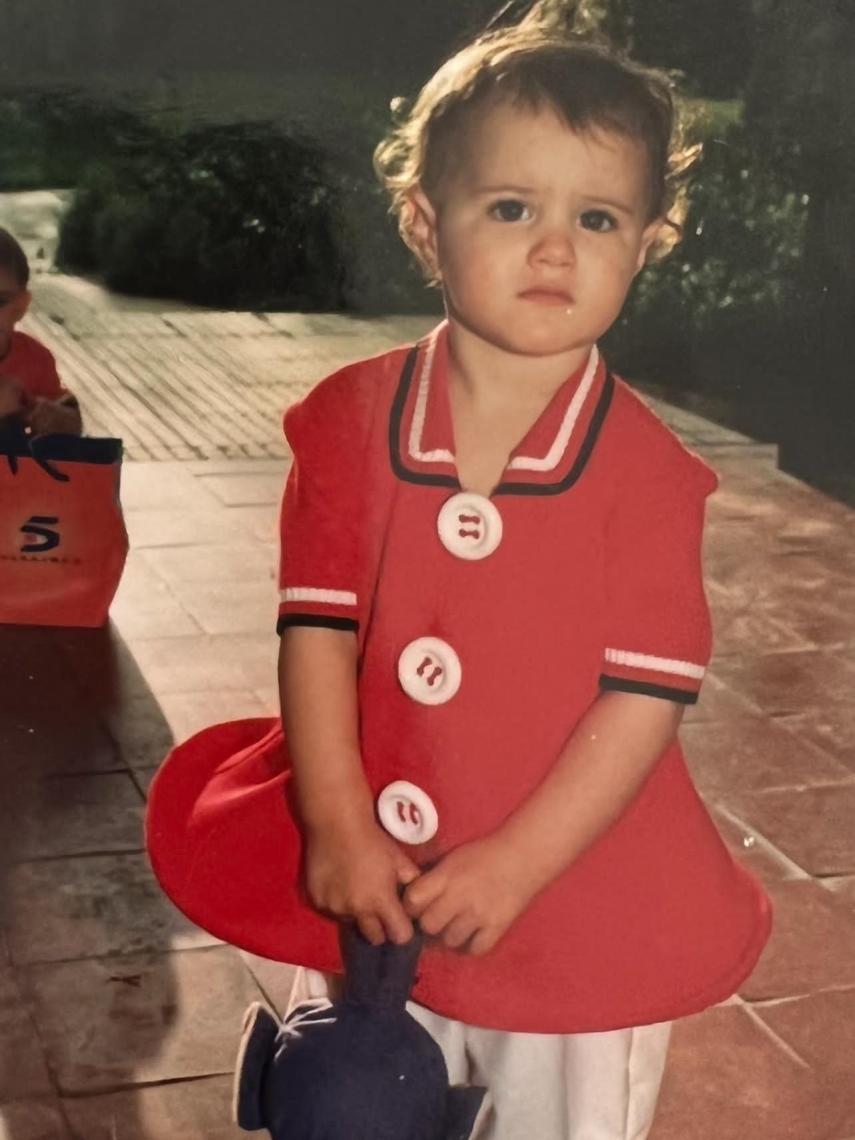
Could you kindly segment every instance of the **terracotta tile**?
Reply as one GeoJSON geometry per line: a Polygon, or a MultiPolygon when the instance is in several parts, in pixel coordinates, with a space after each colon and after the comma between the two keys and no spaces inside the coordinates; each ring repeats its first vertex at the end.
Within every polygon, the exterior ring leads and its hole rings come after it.
{"type": "Polygon", "coordinates": [[[211,634],[254,633],[271,634],[275,627],[278,610],[278,589],[272,574],[263,575],[263,568],[258,566],[258,576],[251,567],[245,581],[217,582],[174,582],[173,588],[178,598],[202,629],[211,634]]]}
{"type": "Polygon", "coordinates": [[[698,1016],[681,1020],[674,1026],[672,1042],[655,1123],[649,1140],[744,1140],[752,1136],[764,1140],[829,1140],[846,1114],[839,1094],[759,1027],[746,1009],[734,1005],[711,1009],[698,1016]]]}
{"type": "Polygon", "coordinates": [[[836,703],[850,703],[855,689],[855,668],[842,654],[811,651],[725,658],[716,663],[715,672],[728,686],[768,714],[777,716],[795,713],[836,703]]]}
{"type": "Polygon", "coordinates": [[[283,1017],[287,1011],[292,988],[297,967],[267,959],[243,950],[238,951],[262,991],[268,1004],[283,1017]]]}
{"type": "Polygon", "coordinates": [[[146,697],[150,695],[148,686],[130,648],[123,641],[115,627],[109,626],[96,630],[59,630],[57,640],[65,661],[81,688],[90,695],[94,707],[100,711],[111,708],[128,699],[146,697]]]}
{"type": "Polygon", "coordinates": [[[243,528],[249,537],[260,543],[278,543],[278,511],[270,506],[242,506],[230,508],[228,517],[243,528]]]}
{"type": "Polygon", "coordinates": [[[20,813],[16,823],[16,856],[21,860],[97,852],[139,850],[142,846],[142,799],[127,772],[89,776],[59,777],[42,782],[37,798],[20,813]]]}
{"type": "Polygon", "coordinates": [[[149,767],[135,768],[132,772],[132,777],[142,796],[147,800],[154,777],[159,769],[159,765],[149,767]]]}
{"type": "Polygon", "coordinates": [[[181,604],[169,587],[149,566],[138,559],[133,564],[127,567],[110,610],[111,619],[122,637],[181,637],[200,633],[200,627],[181,604]]]}
{"type": "Polygon", "coordinates": [[[757,709],[742,696],[736,693],[722,681],[711,673],[707,673],[696,704],[687,706],[684,715],[683,724],[712,721],[719,722],[757,716],[757,709]]]}
{"type": "Polygon", "coordinates": [[[285,466],[283,461],[281,473],[231,473],[224,475],[201,476],[200,481],[205,488],[227,507],[265,505],[278,508],[282,498],[285,466]]]}
{"type": "Polygon", "coordinates": [[[73,1140],[60,1109],[60,1102],[54,1098],[39,1100],[22,1100],[0,1105],[0,1137],[10,1140],[73,1140]]]}
{"type": "Polygon", "coordinates": [[[131,767],[148,766],[159,763],[173,745],[175,735],[162,709],[151,693],[141,697],[130,697],[104,712],[104,718],[111,735],[115,739],[122,761],[131,767]]]}
{"type": "Polygon", "coordinates": [[[852,775],[847,769],[804,740],[787,731],[769,718],[756,717],[721,722],[688,724],[681,728],[680,735],[693,778],[705,797],[718,799],[732,792],[844,782],[852,775]]]}
{"type": "MultiPolygon", "coordinates": [[[[222,509],[194,509],[182,505],[182,509],[151,509],[129,510],[124,513],[131,545],[136,549],[153,546],[197,545],[220,533],[223,525],[222,509]]],[[[230,512],[230,532],[236,541],[247,533],[241,517],[232,517],[230,512]]]]}
{"type": "Polygon", "coordinates": [[[839,902],[850,907],[855,911],[855,875],[850,876],[830,877],[819,879],[820,885],[835,895],[839,902]]]}
{"type": "Polygon", "coordinates": [[[260,581],[275,580],[278,563],[278,547],[272,543],[267,544],[243,542],[239,545],[209,544],[194,546],[154,547],[139,552],[158,577],[167,582],[223,582],[244,581],[250,572],[260,581]]]}
{"type": "Polygon", "coordinates": [[[781,723],[796,735],[817,744],[827,753],[844,765],[851,771],[855,773],[855,701],[848,704],[827,705],[823,707],[781,718],[781,723]]]}
{"type": "Polygon", "coordinates": [[[176,639],[154,639],[132,643],[137,662],[151,691],[158,697],[169,694],[252,689],[269,683],[276,675],[276,656],[278,652],[278,643],[272,623],[267,630],[253,635],[234,634],[176,639]]]}
{"type": "Polygon", "coordinates": [[[121,494],[122,503],[126,511],[136,510],[171,509],[191,503],[197,507],[215,508],[216,503],[202,481],[196,478],[185,463],[171,462],[131,462],[123,464],[121,494]]]}
{"type": "Polygon", "coordinates": [[[0,967],[0,1103],[13,1099],[33,1097],[49,1094],[53,1091],[35,1027],[16,984],[12,969],[0,967]]]}
{"type": "Polygon", "coordinates": [[[12,715],[4,716],[0,736],[5,763],[12,762],[29,777],[112,771],[122,767],[122,761],[114,743],[99,724],[97,714],[83,705],[79,693],[68,693],[64,698],[58,692],[47,702],[43,698],[37,711],[21,703],[12,715]]]}
{"type": "Polygon", "coordinates": [[[43,637],[38,630],[33,640],[19,636],[19,632],[4,626],[0,643],[0,664],[4,679],[0,692],[0,745],[4,759],[0,780],[15,768],[29,776],[57,772],[106,770],[119,765],[113,744],[98,726],[97,706],[89,701],[58,647],[58,639],[43,637]]]}
{"type": "Polygon", "coordinates": [[[137,955],[23,967],[21,971],[54,1079],[63,1093],[74,1095],[115,1090],[124,1086],[228,1073],[232,1070],[244,1010],[261,993],[236,952],[227,946],[165,955],[137,955]]]}
{"type": "Polygon", "coordinates": [[[817,1072],[845,1083],[849,1090],[852,1115],[849,1127],[855,1127],[855,1084],[852,1080],[855,1051],[855,988],[817,993],[790,1000],[753,1006],[753,1012],[817,1072]]]}
{"type": "Polygon", "coordinates": [[[186,949],[217,944],[218,940],[198,929],[174,908],[159,888],[143,854],[86,857],[22,864],[10,870],[7,883],[9,914],[7,934],[12,958],[18,964],[186,949]]]}
{"type": "Polygon", "coordinates": [[[728,607],[723,605],[712,609],[715,658],[750,652],[761,652],[765,653],[811,649],[814,645],[788,624],[773,617],[754,607],[745,610],[741,607],[728,607]]]}
{"type": "Polygon", "coordinates": [[[741,987],[740,994],[749,1001],[757,1001],[801,995],[832,987],[855,986],[855,915],[830,893],[811,881],[771,882],[767,880],[766,887],[772,899],[774,914],[772,935],[752,975],[741,987]]]}
{"type": "Polygon", "coordinates": [[[720,808],[712,808],[712,817],[723,839],[733,855],[764,882],[806,877],[805,871],[793,864],[765,839],[741,820],[731,815],[720,808]]]}
{"type": "Polygon", "coordinates": [[[68,1098],[64,1105],[75,1140],[168,1140],[240,1140],[248,1135],[231,1122],[232,1077],[214,1077],[152,1086],[106,1095],[68,1098]]]}
{"type": "Polygon", "coordinates": [[[725,792],[722,797],[724,803],[739,817],[754,827],[789,858],[813,875],[837,875],[855,872],[855,782],[845,784],[829,785],[744,794],[725,792]]]}
{"type": "Polygon", "coordinates": [[[253,718],[269,715],[265,706],[255,693],[247,690],[226,690],[195,693],[182,693],[166,694],[161,698],[160,705],[176,741],[183,741],[208,726],[225,721],[249,717],[253,718]]]}

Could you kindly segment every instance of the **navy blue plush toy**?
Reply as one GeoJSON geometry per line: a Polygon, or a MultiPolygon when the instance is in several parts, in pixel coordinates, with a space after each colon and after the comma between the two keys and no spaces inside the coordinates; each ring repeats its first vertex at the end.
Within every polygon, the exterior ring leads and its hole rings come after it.
{"type": "Polygon", "coordinates": [[[255,1003],[247,1012],[236,1077],[235,1098],[237,1123],[245,1130],[268,1129],[272,1140],[468,1140],[485,1091],[479,1088],[450,1088],[446,1066],[439,1046],[404,1008],[414,980],[421,943],[419,934],[403,947],[389,943],[374,947],[351,926],[343,933],[342,948],[346,974],[343,998],[321,1009],[316,1002],[296,1006],[282,1026],[264,1005],[255,1003]]]}

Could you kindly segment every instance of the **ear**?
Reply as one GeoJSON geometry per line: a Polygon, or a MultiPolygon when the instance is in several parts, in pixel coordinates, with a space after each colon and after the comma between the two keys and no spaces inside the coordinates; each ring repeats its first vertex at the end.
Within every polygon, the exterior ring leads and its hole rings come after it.
{"type": "Polygon", "coordinates": [[[417,186],[408,196],[403,219],[405,230],[409,235],[414,249],[425,264],[429,266],[432,272],[439,275],[437,239],[437,216],[435,208],[421,188],[417,186]]]}
{"type": "Polygon", "coordinates": [[[12,303],[12,312],[15,323],[23,319],[30,307],[32,296],[29,290],[24,289],[17,295],[12,303]]]}
{"type": "Polygon", "coordinates": [[[634,275],[637,275],[645,265],[647,260],[647,255],[650,248],[656,240],[660,233],[664,222],[663,218],[656,218],[643,231],[636,264],[634,275]]]}

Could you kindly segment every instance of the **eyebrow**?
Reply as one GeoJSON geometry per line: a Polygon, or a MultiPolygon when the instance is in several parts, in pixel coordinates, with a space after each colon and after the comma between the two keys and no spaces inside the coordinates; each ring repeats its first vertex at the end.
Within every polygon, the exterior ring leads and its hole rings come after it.
{"type": "Polygon", "coordinates": [[[485,196],[503,193],[508,193],[524,195],[534,194],[538,192],[537,188],[504,184],[502,185],[481,187],[477,187],[475,191],[476,194],[485,196]]]}

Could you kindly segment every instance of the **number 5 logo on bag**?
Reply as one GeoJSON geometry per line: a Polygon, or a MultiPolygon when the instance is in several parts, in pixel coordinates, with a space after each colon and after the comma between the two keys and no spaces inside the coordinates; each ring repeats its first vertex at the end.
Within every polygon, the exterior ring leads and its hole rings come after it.
{"type": "Polygon", "coordinates": [[[42,553],[55,549],[60,543],[60,534],[54,529],[59,521],[58,517],[33,515],[20,529],[23,535],[33,536],[37,541],[30,540],[20,547],[20,551],[27,554],[42,553]]]}

